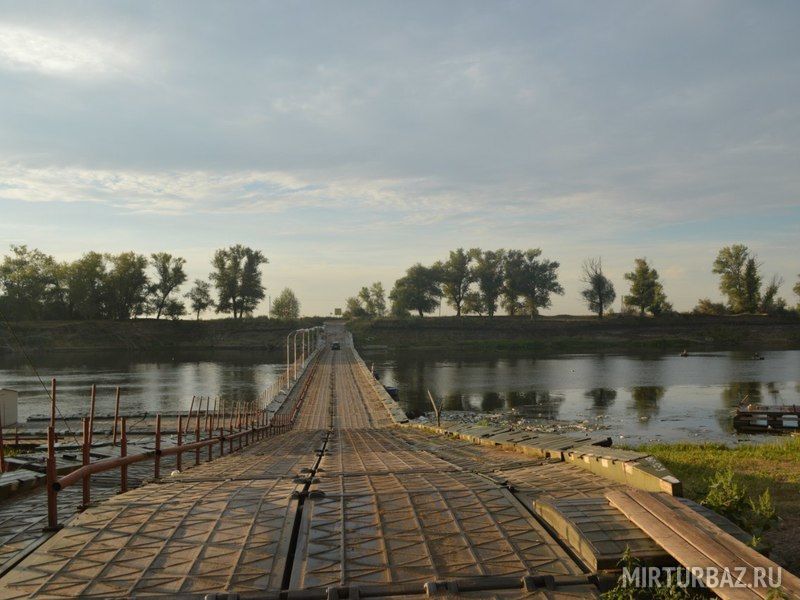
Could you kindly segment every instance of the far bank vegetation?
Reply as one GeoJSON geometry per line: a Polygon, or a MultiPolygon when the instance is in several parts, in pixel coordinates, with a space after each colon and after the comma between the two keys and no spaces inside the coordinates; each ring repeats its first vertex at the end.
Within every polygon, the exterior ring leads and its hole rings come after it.
{"type": "MultiPolygon", "coordinates": [[[[365,318],[424,316],[441,309],[442,302],[451,307],[457,316],[474,315],[491,318],[498,314],[536,316],[551,306],[553,297],[565,294],[558,275],[560,262],[544,257],[540,248],[487,250],[459,248],[450,252],[447,258],[429,265],[413,264],[394,284],[387,297],[381,282],[375,282],[346,300],[344,317],[365,318]]],[[[777,294],[785,281],[776,275],[765,282],[757,257],[744,245],[733,245],[720,249],[711,269],[712,274],[719,276],[719,288],[726,302],[715,302],[707,298],[699,300],[692,313],[703,315],[764,314],[786,314],[798,310],[777,294]]],[[[629,290],[622,297],[622,314],[657,317],[675,312],[667,296],[664,284],[656,268],[645,258],[635,258],[631,271],[623,274],[629,290]]],[[[611,313],[617,294],[614,284],[604,272],[601,257],[586,259],[582,266],[581,297],[589,310],[601,318],[611,313]]],[[[800,297],[800,274],[792,292],[800,297]]]]}

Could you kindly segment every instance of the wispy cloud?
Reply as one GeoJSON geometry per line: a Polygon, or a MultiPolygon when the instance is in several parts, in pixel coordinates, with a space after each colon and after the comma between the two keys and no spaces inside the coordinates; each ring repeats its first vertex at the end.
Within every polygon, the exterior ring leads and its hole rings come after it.
{"type": "Polygon", "coordinates": [[[6,69],[38,72],[47,75],[84,77],[124,72],[132,67],[135,63],[134,57],[122,47],[109,41],[86,37],[77,32],[55,32],[31,29],[10,24],[0,24],[0,66],[6,69]]]}
{"type": "MultiPolygon", "coordinates": [[[[454,246],[543,246],[549,256],[562,261],[565,278],[573,277],[584,256],[600,254],[617,276],[629,268],[633,257],[645,254],[676,283],[669,291],[691,303],[703,281],[712,283],[704,294],[716,294],[708,266],[718,243],[748,242],[770,266],[793,278],[800,195],[800,109],[798,3],[715,3],[656,3],[633,11],[624,2],[586,6],[560,2],[399,2],[380,1],[352,7],[312,0],[308,3],[126,2],[4,2],[0,42],[0,236],[77,255],[91,247],[191,248],[186,257],[202,257],[217,245],[236,242],[257,244],[275,259],[269,269],[309,280],[298,288],[314,294],[315,261],[322,255],[344,290],[362,284],[367,262],[387,284],[413,262],[435,260],[454,246]]],[[[577,294],[570,291],[553,310],[580,310],[577,294]]],[[[353,293],[326,285],[323,295],[353,293]]]]}

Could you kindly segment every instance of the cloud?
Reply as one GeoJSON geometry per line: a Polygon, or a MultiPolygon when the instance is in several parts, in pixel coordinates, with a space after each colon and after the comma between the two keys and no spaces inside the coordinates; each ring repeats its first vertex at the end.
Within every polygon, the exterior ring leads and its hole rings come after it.
{"type": "Polygon", "coordinates": [[[9,24],[0,24],[0,66],[12,70],[33,71],[48,75],[85,77],[124,71],[130,69],[134,63],[133,57],[122,48],[107,41],[85,37],[77,32],[45,32],[9,24]]]}
{"type": "Polygon", "coordinates": [[[301,274],[313,255],[355,257],[337,273],[343,277],[358,260],[378,261],[391,278],[417,260],[434,260],[455,246],[542,246],[546,254],[563,262],[565,275],[586,256],[602,254],[622,274],[634,256],[646,255],[692,297],[717,244],[746,241],[782,270],[797,244],[800,118],[796,100],[800,93],[800,47],[795,29],[800,7],[792,2],[768,7],[732,0],[734,4],[659,3],[635,10],[619,2],[589,7],[562,3],[479,2],[331,4],[176,2],[90,2],[77,4],[6,2],[0,27],[0,205],[0,228],[46,250],[54,238],[74,255],[101,243],[170,245],[242,243],[279,245],[283,257],[300,256],[292,268],[301,274]],[[704,247],[701,269],[678,270],[704,247]],[[58,236],[38,234],[46,224],[58,229],[58,236]],[[95,244],[83,225],[103,222],[94,232],[95,244]]]}

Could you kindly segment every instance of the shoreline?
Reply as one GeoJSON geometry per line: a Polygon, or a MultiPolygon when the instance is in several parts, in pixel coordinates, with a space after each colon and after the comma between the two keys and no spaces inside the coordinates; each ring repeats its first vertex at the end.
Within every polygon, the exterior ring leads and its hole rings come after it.
{"type": "Polygon", "coordinates": [[[674,350],[704,351],[741,349],[770,350],[800,349],[800,316],[793,312],[780,316],[750,315],[714,317],[710,316],[678,314],[656,318],[632,316],[613,316],[600,320],[593,317],[560,316],[531,318],[527,317],[431,317],[407,319],[353,319],[348,324],[359,350],[373,346],[383,346],[400,349],[426,350],[455,347],[467,351],[538,351],[571,352],[674,350]]]}
{"type": "MultiPolygon", "coordinates": [[[[789,313],[779,316],[752,315],[714,316],[679,314],[656,318],[613,315],[602,320],[579,316],[511,317],[449,317],[353,319],[346,322],[360,351],[382,348],[422,351],[449,348],[469,352],[574,352],[676,350],[702,351],[746,349],[761,350],[800,349],[800,314],[789,313]]],[[[22,355],[16,339],[21,341],[27,353],[60,353],[126,351],[279,351],[284,348],[286,335],[293,329],[321,324],[331,318],[309,317],[288,321],[257,317],[248,319],[177,320],[140,319],[128,321],[29,321],[10,323],[17,338],[4,326],[0,326],[0,356],[22,355]]]]}
{"type": "Polygon", "coordinates": [[[27,321],[11,323],[16,337],[10,333],[7,326],[0,324],[0,357],[23,356],[16,338],[21,342],[26,352],[39,355],[44,354],[64,355],[69,353],[114,352],[156,352],[283,351],[287,335],[291,330],[323,324],[324,319],[320,317],[307,317],[288,321],[257,317],[252,319],[179,320],[175,321],[148,319],[125,321],[27,321]]]}

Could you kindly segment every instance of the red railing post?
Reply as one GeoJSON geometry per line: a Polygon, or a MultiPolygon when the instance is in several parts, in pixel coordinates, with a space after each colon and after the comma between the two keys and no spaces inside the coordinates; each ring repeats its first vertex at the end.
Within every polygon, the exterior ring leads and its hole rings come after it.
{"type": "MultiPolygon", "coordinates": [[[[240,405],[240,408],[238,412],[237,425],[238,432],[241,433],[242,431],[243,412],[244,407],[240,405]]],[[[242,438],[241,434],[238,438],[238,449],[241,450],[242,448],[242,438]]]]}
{"type": "Polygon", "coordinates": [[[47,508],[48,518],[47,530],[55,530],[59,528],[58,521],[57,496],[56,486],[56,470],[55,451],[54,447],[55,443],[55,429],[52,425],[48,427],[47,438],[48,453],[46,463],[47,508]]]}
{"type": "Polygon", "coordinates": [[[112,445],[117,446],[119,413],[120,403],[121,390],[119,386],[116,387],[115,402],[115,410],[113,428],[113,438],[112,445]]]}
{"type": "Polygon", "coordinates": [[[180,448],[182,445],[182,440],[183,438],[182,433],[183,415],[178,415],[177,436],[177,445],[179,449],[176,456],[176,467],[178,471],[181,471],[182,465],[182,452],[180,448]]]}
{"type": "Polygon", "coordinates": [[[225,413],[225,406],[221,398],[220,402],[221,414],[221,418],[218,417],[219,432],[220,448],[220,457],[224,456],[224,435],[225,413]]]}
{"type": "Polygon", "coordinates": [[[91,390],[90,410],[89,421],[89,432],[88,441],[90,448],[93,440],[93,427],[95,411],[96,395],[96,385],[92,383],[91,390]]]}
{"type": "Polygon", "coordinates": [[[51,383],[51,402],[50,423],[50,427],[53,427],[55,431],[56,406],[57,388],[56,378],[52,378],[51,383]]]}
{"type": "Polygon", "coordinates": [[[156,415],[155,434],[155,446],[154,469],[154,478],[159,480],[160,476],[161,447],[161,415],[160,413],[156,415]]]}
{"type": "Polygon", "coordinates": [[[229,423],[229,454],[233,452],[233,437],[232,437],[234,429],[234,408],[232,407],[229,423]]]}
{"type": "MultiPolygon", "coordinates": [[[[82,465],[85,466],[90,463],[90,451],[91,445],[90,426],[91,424],[89,419],[85,418],[83,420],[83,433],[82,456],[82,465]]],[[[90,496],[90,476],[85,474],[82,480],[82,501],[81,510],[86,510],[89,506],[91,501],[90,496]]]]}
{"type": "MultiPolygon", "coordinates": [[[[123,458],[127,456],[127,421],[126,417],[122,417],[121,420],[120,457],[123,458]]],[[[127,465],[123,464],[120,468],[120,490],[122,494],[127,491],[127,465]]]]}
{"type": "MultiPolygon", "coordinates": [[[[200,410],[202,406],[202,397],[198,403],[198,408],[196,412],[195,438],[195,442],[199,441],[200,437],[200,410]]],[[[200,463],[200,448],[196,448],[195,453],[195,466],[198,466],[200,463]]]]}
{"type": "MultiPolygon", "coordinates": [[[[208,397],[206,404],[206,413],[205,426],[207,438],[210,440],[212,436],[212,423],[210,409],[210,397],[208,397]]],[[[207,462],[213,460],[212,451],[212,446],[210,443],[207,447],[207,462]]]]}
{"type": "Polygon", "coordinates": [[[189,436],[189,428],[191,427],[192,417],[192,412],[194,405],[195,400],[195,396],[193,396],[192,399],[189,412],[188,411],[185,427],[184,436],[187,440],[189,436]]]}

